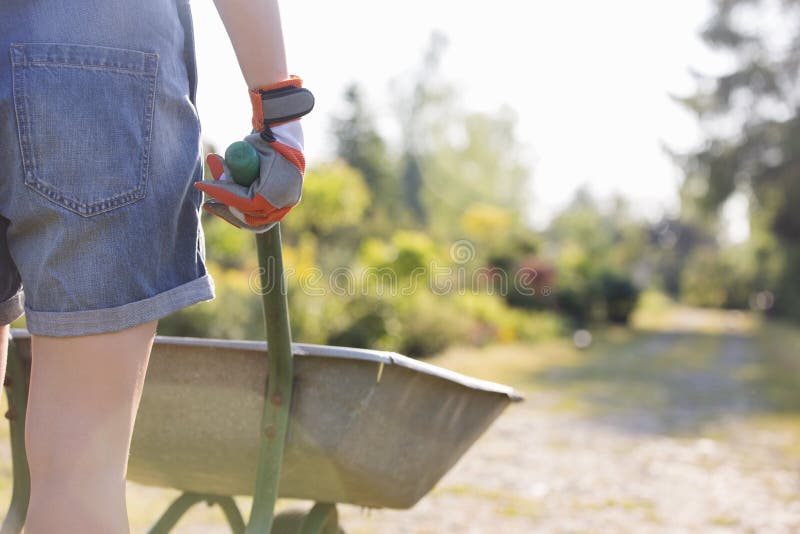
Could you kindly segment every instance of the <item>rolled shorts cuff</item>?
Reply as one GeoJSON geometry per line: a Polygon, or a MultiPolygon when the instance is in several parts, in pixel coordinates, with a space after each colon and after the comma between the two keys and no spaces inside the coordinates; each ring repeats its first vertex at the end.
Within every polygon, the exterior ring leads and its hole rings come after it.
{"type": "Polygon", "coordinates": [[[206,275],[149,298],[112,308],[72,312],[41,312],[25,308],[27,328],[31,334],[56,337],[77,336],[112,332],[132,327],[161,318],[187,306],[214,298],[214,285],[210,275],[206,275]]]}
{"type": "Polygon", "coordinates": [[[24,300],[22,291],[19,292],[7,300],[0,302],[0,326],[8,325],[23,315],[24,311],[24,300]]]}

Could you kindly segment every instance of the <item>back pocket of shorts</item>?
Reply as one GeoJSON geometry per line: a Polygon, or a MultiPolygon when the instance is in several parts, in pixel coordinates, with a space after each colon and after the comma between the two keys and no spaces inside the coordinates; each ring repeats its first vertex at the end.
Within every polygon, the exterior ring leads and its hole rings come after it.
{"type": "Polygon", "coordinates": [[[135,50],[85,45],[49,43],[16,43],[11,45],[14,100],[26,185],[56,204],[85,217],[92,216],[140,200],[146,192],[159,55],[135,50]]]}

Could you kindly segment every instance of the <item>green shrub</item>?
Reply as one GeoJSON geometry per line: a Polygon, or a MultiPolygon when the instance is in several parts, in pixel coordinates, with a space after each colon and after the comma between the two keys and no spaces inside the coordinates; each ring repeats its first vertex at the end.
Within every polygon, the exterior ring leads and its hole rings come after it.
{"type": "Polygon", "coordinates": [[[206,253],[206,259],[208,263],[216,264],[223,269],[238,269],[243,270],[257,266],[255,240],[252,233],[241,230],[217,217],[204,212],[202,222],[204,233],[206,253]]]}
{"type": "Polygon", "coordinates": [[[363,216],[371,201],[370,194],[361,172],[348,165],[344,161],[338,160],[313,166],[307,173],[304,179],[302,200],[287,218],[285,223],[290,232],[311,231],[318,235],[328,235],[344,228],[356,226],[363,221],[363,216]]]}
{"type": "Polygon", "coordinates": [[[620,324],[627,324],[636,306],[639,294],[639,291],[630,278],[618,273],[607,271],[602,274],[600,282],[602,298],[604,303],[606,319],[610,322],[620,324]]]}
{"type": "Polygon", "coordinates": [[[559,287],[556,294],[556,310],[571,320],[575,326],[586,326],[593,314],[593,310],[595,303],[595,295],[588,287],[575,286],[571,287],[559,287]]]}
{"type": "Polygon", "coordinates": [[[210,262],[209,269],[215,283],[216,298],[211,301],[199,303],[183,309],[160,320],[157,333],[163,335],[231,339],[240,339],[263,340],[265,335],[261,305],[261,297],[250,287],[247,274],[239,270],[225,270],[210,262]]]}
{"type": "Polygon", "coordinates": [[[344,324],[334,328],[327,337],[327,343],[333,345],[375,349],[384,344],[386,336],[389,332],[389,325],[394,319],[395,311],[386,300],[373,296],[363,296],[359,295],[348,301],[343,308],[343,316],[344,324]]]}
{"type": "Polygon", "coordinates": [[[453,304],[453,299],[446,296],[436,296],[425,291],[421,291],[411,297],[397,301],[398,314],[396,328],[393,333],[392,342],[398,352],[414,357],[423,357],[437,353],[454,344],[466,344],[471,323],[453,304]]]}
{"type": "Polygon", "coordinates": [[[379,270],[390,270],[397,282],[415,273],[427,273],[438,257],[435,244],[427,234],[421,232],[407,231],[397,231],[392,236],[390,242],[375,238],[366,239],[361,246],[358,257],[359,261],[366,269],[379,270]]]}
{"type": "Polygon", "coordinates": [[[468,344],[479,345],[494,342],[501,342],[532,341],[557,336],[562,328],[561,319],[552,312],[541,312],[525,311],[508,307],[500,296],[484,294],[457,295],[454,299],[455,309],[463,316],[469,319],[471,323],[469,334],[465,339],[468,344]]]}

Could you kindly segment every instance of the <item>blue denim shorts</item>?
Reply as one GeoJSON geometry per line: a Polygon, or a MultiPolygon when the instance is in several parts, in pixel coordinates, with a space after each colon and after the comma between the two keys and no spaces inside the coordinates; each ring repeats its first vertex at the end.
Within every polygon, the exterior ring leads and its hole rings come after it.
{"type": "Polygon", "coordinates": [[[0,5],[0,325],[7,324],[25,312],[28,330],[37,335],[70,336],[115,331],[155,320],[181,308],[214,297],[213,283],[205,269],[203,236],[199,218],[202,195],[192,184],[202,178],[200,127],[195,102],[197,80],[191,14],[188,0],[94,0],[54,1],[4,0],[0,5]]]}

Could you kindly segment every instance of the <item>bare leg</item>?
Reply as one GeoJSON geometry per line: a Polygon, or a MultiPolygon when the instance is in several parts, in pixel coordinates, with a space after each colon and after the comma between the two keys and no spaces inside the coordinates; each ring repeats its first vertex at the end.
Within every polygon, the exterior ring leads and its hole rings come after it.
{"type": "Polygon", "coordinates": [[[7,354],[9,338],[9,330],[10,330],[8,325],[0,326],[0,380],[4,380],[5,378],[7,359],[7,354]]]}
{"type": "Polygon", "coordinates": [[[157,321],[121,331],[96,335],[64,338],[33,336],[31,380],[25,434],[26,448],[31,474],[31,494],[25,529],[26,534],[47,534],[55,532],[79,532],[87,534],[126,534],[130,533],[126,505],[125,482],[130,444],[157,321]]]}

